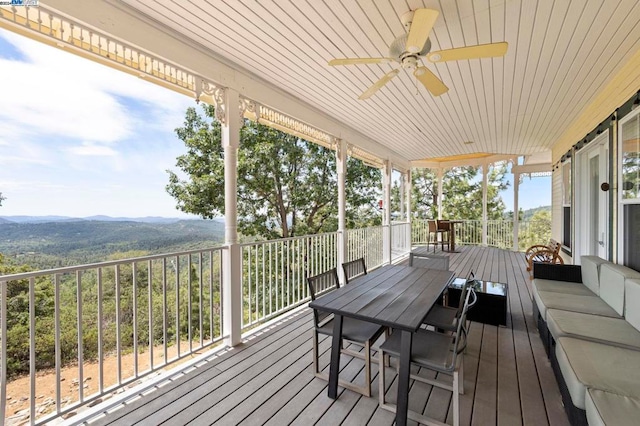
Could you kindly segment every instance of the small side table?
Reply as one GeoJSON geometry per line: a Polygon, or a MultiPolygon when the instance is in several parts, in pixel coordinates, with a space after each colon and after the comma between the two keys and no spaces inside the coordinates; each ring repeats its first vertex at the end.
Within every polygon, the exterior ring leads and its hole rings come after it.
{"type": "MultiPolygon", "coordinates": [[[[508,292],[508,285],[505,283],[500,283],[488,281],[477,280],[474,289],[478,298],[477,304],[469,310],[467,317],[470,320],[498,326],[499,325],[507,326],[508,292]]],[[[451,306],[458,306],[461,290],[465,282],[465,278],[456,278],[448,287],[447,305],[451,306]]]]}

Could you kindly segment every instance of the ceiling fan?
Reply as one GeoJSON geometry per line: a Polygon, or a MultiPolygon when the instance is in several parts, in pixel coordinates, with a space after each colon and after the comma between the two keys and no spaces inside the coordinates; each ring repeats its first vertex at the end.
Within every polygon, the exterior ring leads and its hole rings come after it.
{"type": "MultiPolygon", "coordinates": [[[[431,43],[429,36],[439,14],[437,10],[423,8],[405,13],[401,19],[408,33],[395,39],[389,48],[389,56],[377,58],[353,58],[333,59],[329,61],[328,65],[332,66],[362,64],[372,64],[396,61],[405,69],[413,70],[413,74],[433,96],[440,96],[450,89],[431,71],[420,63],[420,58],[425,57],[433,63],[457,60],[496,57],[506,55],[508,43],[504,42],[486,44],[449,49],[431,52],[431,43]]],[[[385,75],[359,96],[360,101],[367,99],[400,73],[400,69],[394,69],[385,75]]]]}

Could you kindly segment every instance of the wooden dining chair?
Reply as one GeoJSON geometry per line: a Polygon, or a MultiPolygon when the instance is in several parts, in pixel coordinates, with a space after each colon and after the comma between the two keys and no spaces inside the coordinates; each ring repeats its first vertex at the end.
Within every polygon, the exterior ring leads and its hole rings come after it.
{"type": "MultiPolygon", "coordinates": [[[[440,380],[440,373],[437,379],[429,379],[417,374],[411,374],[411,379],[451,391],[453,395],[453,426],[459,426],[460,422],[459,404],[460,405],[459,395],[464,394],[463,363],[463,355],[467,339],[467,334],[463,324],[465,323],[468,310],[471,305],[470,300],[476,296],[472,288],[467,294],[463,306],[461,318],[454,334],[446,334],[421,329],[413,334],[411,357],[411,363],[422,368],[452,376],[452,382],[447,382],[440,380]]],[[[380,365],[386,355],[400,359],[401,347],[401,332],[394,332],[380,347],[378,353],[380,365]]],[[[394,412],[398,409],[396,405],[386,402],[385,397],[386,386],[385,384],[386,368],[381,366],[379,376],[379,407],[394,412]]],[[[443,424],[433,419],[429,418],[420,413],[409,410],[407,414],[409,418],[423,424],[443,424]]]]}
{"type": "Polygon", "coordinates": [[[427,245],[434,244],[434,253],[437,246],[439,242],[441,245],[441,249],[444,250],[445,243],[449,248],[449,242],[448,237],[446,240],[444,233],[445,231],[438,228],[438,222],[435,220],[428,220],[428,238],[427,245]]]}
{"type": "MultiPolygon", "coordinates": [[[[341,353],[364,360],[365,366],[365,384],[361,386],[339,379],[339,385],[368,397],[371,397],[371,345],[385,332],[385,327],[375,324],[343,316],[343,340],[365,347],[363,352],[358,351],[347,348],[342,348],[341,353]]],[[[319,335],[332,336],[334,327],[333,314],[314,309],[313,315],[314,319],[313,346],[313,368],[315,376],[328,381],[328,374],[320,371],[318,358],[319,335]]],[[[315,276],[307,278],[311,299],[315,300],[318,296],[328,293],[339,288],[337,269],[333,267],[331,270],[315,276]]]]}
{"type": "Polygon", "coordinates": [[[348,284],[350,280],[363,275],[367,275],[367,271],[364,258],[363,257],[358,259],[341,264],[344,272],[345,280],[345,284],[348,284]]]}

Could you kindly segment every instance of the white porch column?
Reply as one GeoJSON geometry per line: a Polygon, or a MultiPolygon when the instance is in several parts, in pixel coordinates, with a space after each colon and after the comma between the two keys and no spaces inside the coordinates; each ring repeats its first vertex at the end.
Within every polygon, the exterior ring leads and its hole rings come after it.
{"type": "Polygon", "coordinates": [[[520,173],[514,172],[513,174],[514,178],[514,182],[513,186],[514,190],[514,207],[513,230],[513,251],[518,252],[519,250],[519,193],[520,173]]]}
{"type": "Polygon", "coordinates": [[[222,120],[222,144],[224,152],[225,206],[225,243],[229,248],[223,251],[222,260],[223,332],[226,337],[226,342],[230,347],[241,343],[242,304],[242,292],[241,283],[242,275],[241,252],[238,243],[237,220],[237,163],[241,123],[239,112],[239,99],[238,92],[227,88],[224,95],[224,105],[217,104],[217,109],[224,108],[224,115],[216,113],[222,120]]]}
{"type": "Polygon", "coordinates": [[[487,233],[487,217],[488,219],[487,210],[487,201],[488,193],[487,189],[488,185],[488,163],[484,163],[482,167],[483,178],[482,185],[482,209],[482,246],[487,246],[488,242],[487,233]]]}
{"type": "Polygon", "coordinates": [[[343,139],[337,140],[336,153],[337,182],[338,188],[338,225],[337,248],[337,262],[339,278],[341,282],[345,282],[344,277],[344,272],[341,266],[347,259],[347,246],[346,223],[346,193],[345,189],[347,162],[347,147],[343,139]]]}
{"type": "Polygon", "coordinates": [[[383,185],[383,209],[382,213],[383,235],[383,263],[391,263],[392,256],[391,255],[391,210],[390,206],[391,196],[391,162],[386,159],[382,175],[383,185]]]}
{"type": "Polygon", "coordinates": [[[443,193],[443,181],[444,169],[440,168],[437,171],[437,219],[440,220],[442,219],[442,215],[443,193]]]}
{"type": "Polygon", "coordinates": [[[406,178],[405,180],[406,173],[402,173],[401,175],[399,191],[400,198],[399,205],[399,216],[400,220],[405,220],[405,188],[406,178]]]}
{"type": "Polygon", "coordinates": [[[412,245],[412,237],[411,224],[412,220],[411,215],[412,215],[411,206],[412,179],[411,174],[411,169],[408,169],[404,176],[405,181],[404,186],[405,194],[405,198],[406,208],[405,206],[406,214],[406,219],[409,224],[407,227],[407,239],[409,250],[411,249],[412,245]]]}

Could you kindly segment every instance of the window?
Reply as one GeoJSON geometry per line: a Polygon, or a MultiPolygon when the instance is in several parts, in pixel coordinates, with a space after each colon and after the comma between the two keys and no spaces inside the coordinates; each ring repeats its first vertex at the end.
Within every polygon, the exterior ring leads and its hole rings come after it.
{"type": "Polygon", "coordinates": [[[621,259],[624,265],[640,271],[640,110],[636,110],[623,119],[620,124],[619,156],[619,186],[621,218],[621,237],[620,246],[622,253],[621,259]]]}
{"type": "Polygon", "coordinates": [[[636,116],[622,124],[621,135],[621,174],[621,195],[623,200],[636,200],[640,198],[640,134],[639,130],[640,124],[640,114],[634,114],[636,116]]]}
{"type": "Polygon", "coordinates": [[[572,184],[571,161],[567,160],[562,165],[563,202],[562,226],[563,246],[570,249],[572,244],[571,239],[571,205],[572,201],[571,197],[572,191],[572,184]]]}

